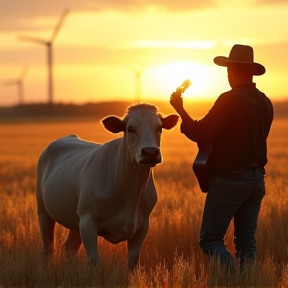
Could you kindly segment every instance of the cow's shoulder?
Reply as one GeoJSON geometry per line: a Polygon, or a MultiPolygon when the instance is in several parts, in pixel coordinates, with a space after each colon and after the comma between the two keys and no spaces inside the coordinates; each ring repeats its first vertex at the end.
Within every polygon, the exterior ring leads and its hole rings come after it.
{"type": "Polygon", "coordinates": [[[108,159],[104,162],[109,161],[110,158],[115,158],[115,156],[119,151],[119,147],[122,141],[122,137],[114,139],[113,139],[104,143],[95,150],[93,154],[97,158],[101,157],[99,158],[105,157],[103,158],[108,159]]]}

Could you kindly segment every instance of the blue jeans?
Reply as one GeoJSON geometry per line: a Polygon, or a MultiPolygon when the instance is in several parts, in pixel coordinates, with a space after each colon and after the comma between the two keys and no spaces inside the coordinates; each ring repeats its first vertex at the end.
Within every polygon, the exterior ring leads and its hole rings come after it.
{"type": "Polygon", "coordinates": [[[265,193],[264,170],[249,170],[235,176],[226,177],[214,176],[208,191],[204,208],[199,243],[202,250],[209,258],[214,257],[218,258],[223,265],[228,265],[233,262],[231,254],[224,245],[224,236],[233,217],[234,217],[234,241],[237,259],[239,260],[242,268],[245,262],[253,262],[256,258],[256,245],[255,234],[257,226],[258,215],[260,210],[260,206],[265,193]]]}

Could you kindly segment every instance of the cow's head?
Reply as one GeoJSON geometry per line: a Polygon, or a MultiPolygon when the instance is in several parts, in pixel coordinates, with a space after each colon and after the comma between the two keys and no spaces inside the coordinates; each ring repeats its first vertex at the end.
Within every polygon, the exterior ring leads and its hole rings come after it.
{"type": "Polygon", "coordinates": [[[128,148],[130,157],[140,165],[146,167],[153,167],[157,164],[162,162],[161,150],[160,149],[160,144],[162,129],[171,129],[178,123],[179,116],[172,114],[165,117],[157,111],[155,106],[148,104],[137,104],[137,105],[129,107],[127,115],[122,119],[115,116],[109,116],[103,119],[102,122],[105,128],[112,133],[124,132],[124,143],[128,148]]]}

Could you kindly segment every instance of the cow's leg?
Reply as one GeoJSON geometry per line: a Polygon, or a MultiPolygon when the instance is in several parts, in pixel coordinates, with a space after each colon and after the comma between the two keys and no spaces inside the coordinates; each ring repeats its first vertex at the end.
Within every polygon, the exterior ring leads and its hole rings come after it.
{"type": "Polygon", "coordinates": [[[87,263],[90,264],[96,265],[99,261],[100,260],[97,241],[98,231],[94,218],[90,215],[83,215],[85,216],[80,216],[80,233],[83,244],[86,251],[87,257],[87,263]]]}
{"type": "Polygon", "coordinates": [[[70,229],[69,234],[65,242],[62,247],[62,249],[72,253],[72,254],[76,254],[77,253],[82,242],[80,235],[80,233],[78,230],[74,230],[70,229]]]}
{"type": "Polygon", "coordinates": [[[149,223],[149,218],[145,219],[142,224],[133,236],[127,241],[128,245],[128,270],[133,271],[136,266],[137,266],[139,262],[140,252],[144,241],[147,235],[149,229],[150,221],[149,223]]]}
{"type": "Polygon", "coordinates": [[[41,236],[42,240],[42,253],[47,256],[53,253],[54,247],[54,236],[55,220],[51,218],[46,209],[44,204],[41,186],[40,184],[42,181],[41,176],[40,178],[41,173],[39,171],[39,166],[38,168],[38,173],[36,190],[37,212],[40,229],[41,236]]]}
{"type": "Polygon", "coordinates": [[[45,211],[41,212],[43,213],[38,214],[38,217],[40,228],[42,240],[42,250],[43,254],[47,255],[47,256],[53,253],[54,247],[54,236],[55,220],[51,218],[49,214],[45,211]]]}

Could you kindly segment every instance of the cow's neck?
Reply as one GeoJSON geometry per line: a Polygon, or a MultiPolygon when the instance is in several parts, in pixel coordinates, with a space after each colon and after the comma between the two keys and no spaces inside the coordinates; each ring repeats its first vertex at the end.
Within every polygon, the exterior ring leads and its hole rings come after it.
{"type": "MultiPolygon", "coordinates": [[[[142,193],[145,187],[151,172],[151,168],[144,168],[139,166],[136,162],[132,160],[129,154],[128,148],[125,142],[124,138],[123,138],[119,147],[117,158],[117,162],[115,172],[115,182],[124,193],[134,202],[136,201],[138,203],[142,193]]],[[[136,203],[132,203],[135,205],[136,203]]]]}

